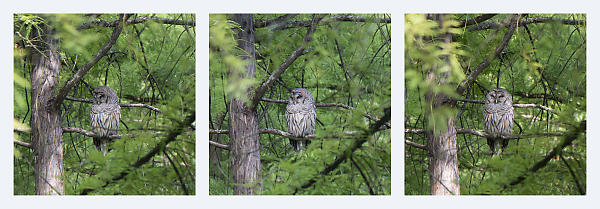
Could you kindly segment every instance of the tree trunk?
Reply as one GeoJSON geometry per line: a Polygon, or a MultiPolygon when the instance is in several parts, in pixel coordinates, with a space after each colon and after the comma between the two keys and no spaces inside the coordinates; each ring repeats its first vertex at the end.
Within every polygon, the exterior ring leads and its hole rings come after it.
{"type": "MultiPolygon", "coordinates": [[[[444,130],[431,130],[427,132],[429,156],[430,191],[432,195],[460,195],[459,174],[457,156],[457,139],[454,119],[451,117],[446,119],[447,128],[444,130]]],[[[432,105],[433,111],[445,106],[452,106],[451,102],[447,95],[443,94],[436,94],[432,92],[428,92],[425,98],[428,104],[432,105]]],[[[450,66],[449,59],[445,55],[446,67],[449,71],[437,74],[433,72],[428,73],[427,79],[440,85],[447,85],[446,78],[450,73],[450,66]]],[[[444,14],[434,14],[432,19],[437,20],[441,28],[444,20],[444,14]]],[[[444,43],[450,45],[452,40],[452,35],[448,33],[444,35],[444,43]]],[[[430,124],[434,121],[428,121],[430,124]]]]}
{"type": "MultiPolygon", "coordinates": [[[[248,106],[245,101],[239,98],[235,98],[230,102],[229,109],[230,147],[232,155],[233,167],[234,195],[251,195],[259,193],[262,189],[262,185],[260,177],[260,150],[258,126],[256,111],[248,106]]],[[[256,69],[255,60],[253,18],[251,14],[234,14],[230,19],[242,26],[235,31],[237,32],[235,36],[238,42],[238,47],[244,52],[240,56],[247,62],[245,78],[254,78],[256,69]]],[[[247,92],[251,92],[250,88],[247,92]]],[[[249,99],[251,95],[247,95],[249,99]]]]}
{"type": "Polygon", "coordinates": [[[31,117],[32,139],[34,154],[35,192],[38,195],[57,195],[64,194],[63,173],[63,157],[62,134],[59,105],[53,104],[59,79],[60,60],[58,50],[58,41],[52,38],[52,31],[47,24],[39,24],[39,30],[34,31],[32,38],[39,41],[34,42],[35,48],[30,49],[31,53],[31,60],[33,68],[31,75],[31,109],[32,113],[31,117]]]}

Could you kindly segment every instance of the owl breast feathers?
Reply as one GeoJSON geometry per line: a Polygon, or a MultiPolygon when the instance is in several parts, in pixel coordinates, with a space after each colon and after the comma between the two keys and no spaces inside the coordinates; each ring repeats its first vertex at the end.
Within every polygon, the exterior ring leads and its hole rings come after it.
{"type": "MultiPolygon", "coordinates": [[[[315,131],[316,109],[313,97],[307,89],[302,88],[298,88],[291,91],[288,103],[286,110],[286,119],[288,132],[295,137],[305,137],[309,135],[313,135],[315,131]]],[[[290,139],[290,143],[294,148],[297,151],[308,145],[309,141],[304,140],[300,140],[290,139]]]]}
{"type": "Polygon", "coordinates": [[[90,115],[92,131],[97,135],[93,140],[98,150],[104,151],[105,155],[107,151],[107,143],[111,142],[109,136],[118,134],[121,111],[117,94],[109,86],[100,86],[94,90],[93,97],[94,95],[93,103],[91,107],[90,115]]]}
{"type": "Polygon", "coordinates": [[[510,94],[507,90],[500,88],[494,88],[486,95],[486,99],[483,111],[485,129],[488,136],[488,144],[493,152],[497,153],[500,146],[504,149],[508,144],[508,139],[501,139],[501,136],[509,135],[512,133],[514,112],[512,105],[512,100],[510,94]]]}

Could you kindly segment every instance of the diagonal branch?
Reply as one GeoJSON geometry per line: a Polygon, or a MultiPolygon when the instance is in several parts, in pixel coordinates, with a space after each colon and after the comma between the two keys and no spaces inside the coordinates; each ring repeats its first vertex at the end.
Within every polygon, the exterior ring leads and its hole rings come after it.
{"type": "MultiPolygon", "coordinates": [[[[385,112],[382,118],[369,126],[370,127],[358,136],[354,143],[343,152],[341,156],[337,156],[335,161],[330,164],[323,169],[318,175],[326,175],[337,168],[340,164],[350,157],[351,154],[362,146],[362,144],[366,142],[370,136],[379,131],[381,126],[382,126],[391,119],[391,108],[386,108],[384,112],[385,112]]],[[[316,183],[318,176],[314,176],[304,184],[300,187],[303,189],[306,189],[316,183]]],[[[297,194],[299,188],[296,188],[294,194],[297,194]]]]}
{"type": "Polygon", "coordinates": [[[516,27],[516,23],[521,16],[519,15],[514,15],[517,17],[512,17],[508,24],[509,28],[499,45],[498,45],[494,51],[494,53],[484,59],[459,86],[457,87],[456,92],[461,96],[467,88],[473,84],[477,77],[484,69],[488,67],[493,60],[499,55],[508,44],[514,32],[516,27]]]}
{"type": "Polygon", "coordinates": [[[278,68],[275,72],[270,75],[255,91],[252,98],[251,102],[250,109],[254,109],[258,104],[264,94],[267,90],[273,83],[274,81],[278,79],[281,75],[297,58],[303,54],[306,45],[310,42],[310,38],[316,29],[317,25],[322,18],[323,17],[319,16],[312,19],[311,27],[307,31],[302,43],[297,48],[278,68]]]}
{"type": "Polygon", "coordinates": [[[570,131],[567,135],[564,136],[564,140],[559,144],[555,147],[541,160],[536,163],[529,169],[523,174],[519,176],[508,184],[504,186],[503,190],[507,189],[509,185],[510,186],[514,186],[521,183],[528,176],[532,173],[534,173],[540,169],[546,166],[549,161],[557,156],[562,150],[564,148],[572,144],[572,142],[578,138],[579,134],[586,130],[586,120],[580,122],[579,126],[577,126],[574,130],[570,131]]]}
{"type": "MultiPolygon", "coordinates": [[[[176,121],[179,123],[169,133],[166,138],[166,139],[157,144],[154,148],[145,155],[137,160],[130,168],[123,171],[113,178],[105,183],[101,188],[105,188],[113,182],[120,180],[124,178],[131,172],[135,169],[150,161],[150,159],[160,152],[162,150],[164,150],[167,145],[171,142],[175,141],[177,137],[182,134],[186,127],[190,126],[195,120],[195,111],[192,111],[182,122],[176,121]]],[[[80,195],[86,195],[95,190],[94,188],[83,189],[80,195]]]]}
{"type": "Polygon", "coordinates": [[[123,29],[123,24],[121,23],[125,21],[129,18],[129,14],[121,14],[119,20],[119,24],[115,28],[109,40],[92,59],[92,60],[88,62],[76,72],[73,76],[65,85],[65,86],[60,89],[57,95],[53,105],[55,109],[59,109],[60,104],[62,103],[65,98],[67,94],[83,77],[87,72],[93,66],[103,57],[104,57],[109,50],[116,42],[123,29]]]}

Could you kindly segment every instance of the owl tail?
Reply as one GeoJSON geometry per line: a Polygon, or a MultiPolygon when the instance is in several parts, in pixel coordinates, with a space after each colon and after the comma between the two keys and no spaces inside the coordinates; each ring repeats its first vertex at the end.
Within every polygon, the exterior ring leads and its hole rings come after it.
{"type": "Polygon", "coordinates": [[[294,151],[298,152],[299,151],[307,147],[310,142],[311,141],[305,140],[296,140],[290,139],[290,143],[294,149],[294,151]]]}
{"type": "Polygon", "coordinates": [[[108,147],[107,149],[108,140],[107,139],[99,138],[94,138],[93,141],[94,144],[99,151],[103,152],[103,154],[105,157],[108,151],[108,147]]]}
{"type": "Polygon", "coordinates": [[[493,155],[497,155],[508,146],[508,144],[509,140],[505,139],[497,138],[488,138],[487,141],[489,147],[493,154],[493,155]]]}

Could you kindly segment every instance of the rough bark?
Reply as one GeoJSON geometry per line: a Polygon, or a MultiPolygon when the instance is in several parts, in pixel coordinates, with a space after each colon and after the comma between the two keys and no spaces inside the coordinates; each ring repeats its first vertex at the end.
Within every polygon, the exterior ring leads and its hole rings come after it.
{"type": "MultiPolygon", "coordinates": [[[[455,123],[453,118],[448,118],[446,123],[447,127],[445,130],[431,130],[427,131],[429,158],[430,191],[432,195],[460,195],[459,177],[457,155],[456,130],[455,123]]],[[[430,91],[426,94],[425,98],[428,104],[432,105],[434,111],[445,106],[450,106],[451,102],[447,95],[439,93],[434,93],[430,91]]],[[[447,85],[445,79],[451,72],[444,72],[437,74],[433,72],[429,72],[427,78],[430,82],[435,82],[441,85],[447,85]]],[[[444,18],[444,14],[434,14],[432,18],[438,21],[440,26],[443,25],[444,18]]],[[[451,34],[444,34],[444,40],[445,44],[450,44],[452,39],[451,34]]],[[[446,65],[450,65],[448,57],[444,57],[446,61],[446,65]]],[[[430,124],[434,121],[428,121],[430,124]]]]}
{"type": "MultiPolygon", "coordinates": [[[[235,98],[230,102],[229,109],[229,121],[231,146],[230,147],[232,155],[234,190],[234,194],[239,195],[250,195],[257,194],[261,191],[262,187],[260,176],[260,151],[258,123],[256,111],[239,98],[235,98]]],[[[243,50],[242,59],[247,61],[245,77],[250,78],[254,78],[256,69],[255,59],[253,18],[251,14],[235,14],[231,16],[231,20],[239,24],[240,28],[236,29],[235,37],[238,42],[238,48],[243,50]]],[[[248,92],[252,92],[249,88],[248,92]]]]}
{"type": "Polygon", "coordinates": [[[56,89],[58,87],[60,63],[58,48],[58,41],[52,38],[52,31],[47,25],[41,24],[38,31],[37,29],[33,34],[32,40],[40,40],[33,43],[36,47],[31,49],[31,60],[33,68],[31,75],[31,111],[32,141],[34,152],[35,194],[40,195],[57,195],[64,194],[63,171],[63,161],[62,130],[60,120],[60,110],[57,105],[53,105],[56,89]]]}

